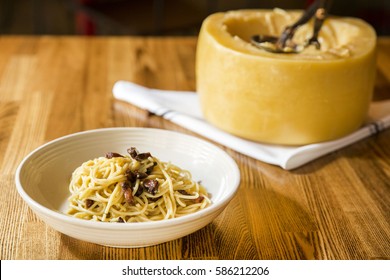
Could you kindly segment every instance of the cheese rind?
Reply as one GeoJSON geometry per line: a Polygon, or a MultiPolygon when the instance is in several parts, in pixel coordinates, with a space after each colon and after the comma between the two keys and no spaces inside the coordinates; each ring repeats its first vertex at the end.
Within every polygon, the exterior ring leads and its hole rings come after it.
{"type": "MultiPolygon", "coordinates": [[[[275,54],[257,48],[249,43],[250,36],[257,34],[278,36],[285,26],[295,21],[300,16],[301,11],[284,12],[272,10],[244,10],[240,11],[213,14],[204,21],[199,35],[196,60],[196,71],[197,89],[205,119],[219,128],[235,135],[255,141],[279,144],[299,145],[336,139],[356,130],[365,120],[373,91],[375,76],[375,54],[376,36],[373,28],[363,21],[355,18],[330,18],[326,20],[320,34],[321,50],[309,47],[299,54],[275,54]]],[[[312,22],[300,28],[293,39],[301,44],[312,35],[312,22]]]]}

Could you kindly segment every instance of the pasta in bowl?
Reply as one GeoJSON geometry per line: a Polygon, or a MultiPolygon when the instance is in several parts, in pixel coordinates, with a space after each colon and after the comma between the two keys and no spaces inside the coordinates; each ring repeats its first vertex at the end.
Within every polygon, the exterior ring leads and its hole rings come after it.
{"type": "Polygon", "coordinates": [[[101,157],[85,162],[73,172],[69,188],[72,195],[69,199],[70,203],[68,214],[83,219],[107,222],[117,222],[122,223],[164,220],[191,214],[208,206],[211,202],[205,189],[200,183],[193,180],[191,173],[169,162],[162,162],[148,153],[139,153],[135,147],[131,147],[128,151],[129,155],[123,155],[113,152],[107,153],[105,157],[101,157]]]}
{"type": "Polygon", "coordinates": [[[238,189],[240,180],[240,174],[236,163],[227,153],[218,147],[199,138],[172,131],[147,128],[107,128],[81,132],[62,137],[47,143],[33,151],[25,157],[18,167],[15,176],[16,188],[23,199],[37,216],[53,228],[66,235],[85,241],[108,246],[121,247],[140,247],[158,244],[179,238],[195,232],[210,223],[226,208],[238,189]],[[106,181],[105,175],[109,178],[115,181],[106,181]]]}

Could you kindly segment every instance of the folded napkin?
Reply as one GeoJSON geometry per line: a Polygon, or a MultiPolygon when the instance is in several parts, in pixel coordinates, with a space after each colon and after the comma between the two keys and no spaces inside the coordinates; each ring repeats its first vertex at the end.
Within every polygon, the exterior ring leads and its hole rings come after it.
{"type": "Polygon", "coordinates": [[[390,126],[390,100],[379,102],[373,102],[370,108],[369,120],[365,126],[345,137],[332,141],[293,147],[289,146],[275,145],[259,143],[243,139],[223,131],[210,124],[203,119],[198,98],[196,92],[174,91],[151,89],[126,81],[117,81],[113,88],[113,94],[116,99],[125,101],[188,129],[245,155],[270,164],[277,165],[287,170],[294,169],[326,154],[346,146],[385,129],[390,126]]]}

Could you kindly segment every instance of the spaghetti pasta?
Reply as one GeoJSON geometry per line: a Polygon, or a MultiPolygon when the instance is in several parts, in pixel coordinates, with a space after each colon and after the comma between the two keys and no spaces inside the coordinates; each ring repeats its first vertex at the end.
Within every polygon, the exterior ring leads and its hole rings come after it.
{"type": "Polygon", "coordinates": [[[174,218],[193,213],[208,206],[211,202],[208,194],[205,189],[200,183],[193,180],[190,172],[179,167],[169,162],[163,162],[148,153],[140,153],[133,147],[127,150],[129,155],[123,155],[116,153],[107,153],[105,157],[101,157],[85,162],[73,172],[69,187],[70,193],[68,214],[78,218],[106,222],[122,222],[126,223],[137,222],[154,221],[174,218]]]}

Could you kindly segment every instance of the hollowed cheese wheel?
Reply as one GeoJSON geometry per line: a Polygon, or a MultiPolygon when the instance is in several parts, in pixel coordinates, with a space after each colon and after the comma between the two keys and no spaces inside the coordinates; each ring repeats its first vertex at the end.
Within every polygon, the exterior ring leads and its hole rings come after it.
{"type": "MultiPolygon", "coordinates": [[[[285,27],[300,17],[303,11],[263,10],[241,10],[211,15],[204,20],[198,39],[196,62],[196,71],[197,89],[205,119],[217,127],[232,134],[248,139],[261,142],[290,145],[299,145],[336,139],[352,132],[360,127],[366,118],[374,87],[376,34],[372,27],[362,20],[355,18],[343,18],[331,17],[327,18],[320,32],[321,49],[319,51],[312,45],[299,54],[274,54],[258,48],[250,43],[250,37],[257,34],[279,36],[285,27]]],[[[295,43],[302,44],[312,35],[313,21],[298,29],[294,37],[295,43]]]]}

